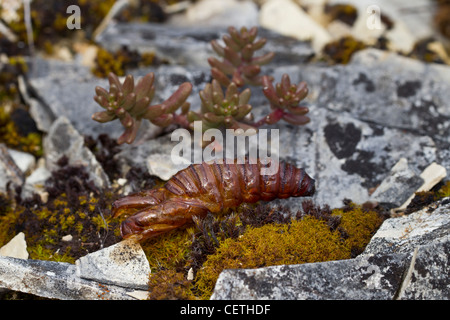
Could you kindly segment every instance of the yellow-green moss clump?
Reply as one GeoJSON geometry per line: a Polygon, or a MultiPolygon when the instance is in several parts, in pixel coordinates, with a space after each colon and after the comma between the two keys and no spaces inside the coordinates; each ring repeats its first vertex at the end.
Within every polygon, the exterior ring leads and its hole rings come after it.
{"type": "Polygon", "coordinates": [[[42,156],[43,151],[42,142],[42,134],[38,132],[29,132],[24,135],[20,133],[16,125],[12,120],[9,112],[6,111],[6,107],[2,104],[0,107],[0,141],[6,144],[10,148],[30,153],[38,157],[42,156]]]}
{"type": "Polygon", "coordinates": [[[336,232],[331,232],[324,222],[311,217],[306,217],[302,220],[294,221],[290,224],[270,224],[257,228],[248,228],[244,234],[237,239],[227,239],[222,242],[216,253],[208,257],[202,268],[198,271],[196,285],[203,299],[208,299],[212,293],[216,280],[223,269],[248,268],[254,268],[285,264],[296,264],[321,261],[344,259],[349,258],[350,252],[340,239],[340,234],[336,232]]]}
{"type": "Polygon", "coordinates": [[[361,251],[369,241],[372,235],[381,224],[382,220],[376,212],[366,211],[356,206],[350,210],[333,210],[333,215],[341,217],[339,227],[332,230],[325,220],[310,216],[306,216],[298,220],[294,220],[287,224],[279,223],[271,223],[258,228],[248,227],[244,233],[236,239],[227,239],[222,242],[216,252],[208,257],[206,261],[196,275],[196,286],[201,298],[206,299],[210,297],[216,281],[222,269],[245,268],[256,268],[275,265],[288,264],[296,264],[346,259],[352,258],[352,252],[361,251]]]}
{"type": "Polygon", "coordinates": [[[135,68],[161,64],[167,62],[157,58],[154,52],[146,52],[140,53],[135,50],[130,50],[125,46],[114,52],[110,52],[104,48],[99,47],[95,61],[95,65],[91,70],[94,75],[102,78],[107,77],[110,72],[112,72],[118,76],[124,76],[127,69],[131,69],[135,68]]]}
{"type": "Polygon", "coordinates": [[[340,39],[329,43],[324,46],[323,50],[323,54],[330,60],[335,63],[342,64],[347,64],[350,60],[353,54],[358,51],[365,49],[367,46],[362,42],[350,36],[346,36],[340,39]]]}
{"type": "Polygon", "coordinates": [[[183,273],[172,270],[162,270],[157,272],[150,275],[149,280],[149,300],[193,300],[197,299],[192,290],[193,286],[192,281],[187,280],[185,275],[183,273]]]}
{"type": "Polygon", "coordinates": [[[447,197],[450,197],[450,181],[449,179],[437,192],[437,196],[439,199],[447,197]]]}
{"type": "Polygon", "coordinates": [[[175,230],[169,233],[151,239],[143,243],[142,247],[148,259],[151,270],[174,269],[178,269],[183,268],[190,251],[190,248],[192,240],[192,231],[183,229],[181,230],[175,230]]]}
{"type": "Polygon", "coordinates": [[[100,204],[98,197],[79,196],[74,206],[74,199],[69,199],[65,193],[45,204],[34,206],[18,206],[14,208],[8,206],[0,214],[0,247],[6,243],[18,232],[24,232],[27,243],[27,249],[30,255],[30,259],[34,259],[56,261],[74,263],[76,259],[90,252],[98,250],[102,247],[110,245],[120,240],[117,220],[112,218],[103,200],[100,204]]]}

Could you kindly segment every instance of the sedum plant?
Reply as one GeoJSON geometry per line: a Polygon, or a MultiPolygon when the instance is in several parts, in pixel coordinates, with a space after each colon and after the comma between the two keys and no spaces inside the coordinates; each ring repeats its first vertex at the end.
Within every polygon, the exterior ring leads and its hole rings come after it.
{"type": "Polygon", "coordinates": [[[306,83],[292,84],[288,75],[284,74],[279,84],[273,85],[273,77],[266,75],[260,75],[261,65],[270,62],[274,56],[273,52],[254,58],[254,53],[265,45],[266,39],[256,39],[258,30],[255,26],[249,30],[244,27],[239,30],[229,26],[229,34],[223,36],[225,47],[220,46],[216,40],[211,42],[214,51],[222,57],[222,61],[212,57],[207,60],[211,66],[211,73],[213,80],[205,86],[204,90],[200,91],[201,107],[199,112],[189,111],[190,104],[186,101],[192,90],[192,85],[188,82],[181,84],[171,97],[159,104],[151,105],[155,93],[154,80],[154,74],[150,73],[145,76],[135,85],[132,75],[126,76],[123,84],[114,73],[109,73],[108,78],[110,87],[109,91],[100,87],[96,87],[94,100],[106,111],[96,112],[91,118],[99,122],[107,122],[119,119],[125,130],[118,140],[119,144],[133,142],[143,119],[147,119],[154,124],[163,127],[174,124],[193,130],[195,121],[201,121],[203,131],[213,128],[224,129],[255,129],[266,124],[270,125],[282,120],[295,125],[302,125],[311,121],[306,115],[309,111],[307,107],[299,105],[301,101],[308,95],[308,89],[306,83]],[[260,120],[252,123],[251,114],[252,107],[249,103],[251,92],[249,87],[240,93],[239,88],[245,85],[262,85],[264,94],[270,103],[271,112],[260,120]],[[179,108],[181,113],[175,113],[179,108]]]}
{"type": "Polygon", "coordinates": [[[190,123],[190,128],[193,129],[193,122],[201,120],[203,132],[211,128],[219,128],[224,127],[228,129],[236,129],[240,128],[245,130],[253,127],[244,122],[244,118],[249,114],[252,108],[250,104],[248,104],[251,94],[250,89],[246,89],[241,93],[239,93],[237,86],[234,82],[231,82],[224,93],[221,86],[218,81],[214,79],[212,83],[208,83],[202,91],[200,91],[199,95],[201,99],[201,109],[199,113],[192,111],[188,112],[188,120],[190,123]]]}
{"type": "Polygon", "coordinates": [[[289,123],[297,125],[303,125],[309,122],[311,120],[305,115],[310,111],[307,107],[298,105],[307,95],[308,93],[307,83],[303,81],[296,85],[291,83],[289,75],[283,74],[281,82],[273,86],[272,81],[268,76],[262,76],[263,92],[264,94],[269,101],[272,111],[271,113],[257,123],[257,127],[263,124],[272,124],[277,122],[282,119],[289,123]]]}
{"type": "Polygon", "coordinates": [[[261,70],[261,66],[270,62],[274,58],[274,53],[270,52],[258,57],[254,57],[254,53],[266,44],[266,38],[256,39],[258,30],[255,26],[249,30],[243,26],[239,31],[233,27],[228,28],[229,35],[224,35],[223,40],[226,46],[222,47],[216,40],[211,41],[212,48],[219,56],[223,58],[222,61],[212,57],[207,60],[212,68],[211,71],[212,77],[218,81],[223,87],[228,87],[232,81],[240,88],[245,84],[256,85],[261,85],[261,77],[259,74],[261,70]]]}
{"type": "Polygon", "coordinates": [[[187,82],[181,84],[174,94],[160,104],[151,105],[155,93],[154,80],[154,74],[150,73],[146,75],[135,85],[133,75],[126,76],[122,84],[115,73],[109,73],[108,77],[109,85],[109,91],[101,87],[97,86],[95,89],[96,94],[93,99],[106,111],[97,112],[92,115],[93,120],[103,123],[119,119],[125,130],[123,134],[118,138],[118,144],[126,143],[130,144],[134,141],[141,123],[144,118],[159,126],[164,127],[177,122],[183,121],[183,117],[175,114],[176,110],[181,107],[182,114],[186,114],[189,108],[189,103],[186,101],[192,89],[192,85],[187,82]]]}

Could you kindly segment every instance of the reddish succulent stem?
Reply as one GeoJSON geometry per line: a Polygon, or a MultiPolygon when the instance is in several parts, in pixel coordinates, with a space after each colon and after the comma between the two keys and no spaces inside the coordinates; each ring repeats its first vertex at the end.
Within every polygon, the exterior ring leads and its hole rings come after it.
{"type": "Polygon", "coordinates": [[[252,126],[259,127],[265,124],[273,124],[281,120],[284,115],[287,114],[283,109],[279,108],[277,108],[268,115],[264,117],[258,121],[252,124],[252,126]]]}
{"type": "Polygon", "coordinates": [[[177,124],[186,129],[189,129],[189,122],[186,114],[175,114],[174,112],[173,117],[173,123],[176,124],[177,124]]]}

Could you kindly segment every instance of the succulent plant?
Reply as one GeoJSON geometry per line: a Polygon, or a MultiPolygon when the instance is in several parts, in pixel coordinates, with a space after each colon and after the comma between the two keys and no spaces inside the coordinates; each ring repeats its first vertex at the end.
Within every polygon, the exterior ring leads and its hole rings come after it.
{"type": "Polygon", "coordinates": [[[289,123],[297,125],[302,125],[307,123],[310,121],[309,117],[305,116],[309,111],[307,107],[299,105],[300,101],[304,99],[308,93],[307,83],[303,81],[296,85],[292,84],[288,75],[284,74],[282,77],[281,82],[273,86],[272,81],[267,75],[262,77],[263,92],[267,99],[269,100],[271,108],[273,111],[263,119],[256,123],[257,127],[263,124],[272,124],[277,122],[282,119],[289,123]]]}
{"type": "Polygon", "coordinates": [[[219,56],[223,57],[222,62],[213,57],[208,59],[211,68],[211,74],[222,86],[227,87],[233,81],[239,88],[245,84],[256,85],[261,85],[260,66],[266,64],[271,61],[274,56],[273,52],[267,53],[259,57],[253,57],[254,53],[265,45],[266,39],[262,38],[256,41],[258,29],[254,27],[249,30],[243,26],[239,31],[233,27],[228,28],[229,35],[224,35],[223,40],[226,46],[222,47],[216,40],[211,41],[212,48],[219,56]]]}
{"type": "Polygon", "coordinates": [[[114,73],[109,73],[108,78],[110,87],[109,91],[98,86],[95,89],[96,94],[93,99],[106,111],[97,112],[93,114],[92,119],[103,123],[119,119],[125,129],[123,134],[118,138],[118,144],[126,143],[130,144],[134,141],[143,118],[150,121],[154,124],[162,127],[167,126],[173,123],[178,123],[183,121],[183,117],[175,115],[175,111],[181,107],[182,114],[186,115],[190,105],[186,101],[192,89],[192,85],[187,82],[181,84],[175,93],[161,104],[151,105],[155,93],[154,80],[154,74],[150,73],[146,75],[135,85],[133,75],[126,76],[123,84],[114,73]]]}
{"type": "Polygon", "coordinates": [[[206,84],[205,88],[199,94],[202,102],[200,112],[189,111],[187,119],[191,124],[191,129],[194,121],[202,120],[202,129],[205,131],[211,128],[220,128],[224,127],[228,129],[236,129],[240,128],[245,130],[253,127],[243,122],[244,118],[249,114],[252,108],[248,103],[251,94],[250,89],[246,89],[241,93],[239,93],[237,86],[233,81],[228,86],[225,93],[223,91],[219,81],[214,79],[211,83],[206,84]]]}

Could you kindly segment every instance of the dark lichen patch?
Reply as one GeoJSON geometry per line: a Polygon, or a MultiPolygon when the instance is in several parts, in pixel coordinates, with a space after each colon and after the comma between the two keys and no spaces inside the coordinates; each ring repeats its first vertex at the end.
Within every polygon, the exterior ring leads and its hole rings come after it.
{"type": "Polygon", "coordinates": [[[324,132],[326,141],[334,155],[339,159],[346,158],[350,157],[355,151],[356,147],[359,142],[361,138],[361,130],[354,125],[353,123],[349,123],[343,126],[338,123],[331,123],[324,128],[324,132]]]}
{"type": "Polygon", "coordinates": [[[421,82],[419,81],[407,81],[402,84],[398,85],[397,90],[397,96],[400,97],[405,98],[410,97],[416,95],[418,91],[422,86],[421,82]]]}
{"type": "Polygon", "coordinates": [[[357,150],[352,157],[347,159],[341,167],[343,170],[351,174],[357,174],[366,179],[360,184],[363,186],[368,188],[372,187],[378,183],[377,176],[384,172],[383,166],[378,163],[372,161],[375,155],[373,151],[357,150]]]}
{"type": "Polygon", "coordinates": [[[444,134],[445,136],[450,128],[450,116],[445,115],[440,113],[438,105],[432,100],[427,100],[420,98],[411,103],[412,111],[416,113],[421,120],[420,125],[417,129],[422,130],[432,135],[439,135],[444,134]]]}
{"type": "Polygon", "coordinates": [[[374,92],[376,88],[374,82],[369,79],[365,73],[361,73],[361,71],[358,76],[358,78],[353,81],[353,85],[363,84],[366,91],[367,92],[374,92]]]}

